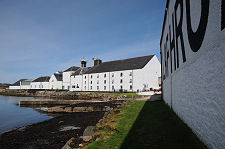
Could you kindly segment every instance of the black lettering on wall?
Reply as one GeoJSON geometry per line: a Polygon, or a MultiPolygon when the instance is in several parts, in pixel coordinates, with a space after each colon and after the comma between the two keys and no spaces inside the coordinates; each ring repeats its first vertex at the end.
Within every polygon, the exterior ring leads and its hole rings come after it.
{"type": "Polygon", "coordinates": [[[196,32],[193,32],[191,25],[190,7],[190,0],[186,0],[186,10],[187,28],[189,43],[191,48],[193,52],[197,52],[200,48],[203,42],[207,26],[208,22],[209,10],[209,0],[201,0],[201,13],[200,22],[198,28],[196,32]]]}
{"type": "Polygon", "coordinates": [[[178,38],[180,38],[181,48],[182,52],[183,62],[186,62],[186,57],[184,45],[183,34],[182,30],[183,16],[183,0],[177,0],[174,7],[175,13],[175,22],[176,38],[176,46],[177,62],[177,68],[179,68],[179,59],[178,44],[178,38]],[[180,7],[180,19],[178,24],[177,22],[177,10],[179,5],[180,7]]]}
{"type": "Polygon", "coordinates": [[[165,61],[165,75],[167,78],[168,74],[168,64],[169,54],[167,46],[168,40],[168,35],[167,33],[166,40],[166,41],[164,45],[165,61]]]}
{"type": "Polygon", "coordinates": [[[221,15],[221,29],[222,31],[225,27],[225,0],[222,0],[221,9],[222,14],[221,15]]]}
{"type": "Polygon", "coordinates": [[[172,14],[172,21],[173,35],[173,40],[171,37],[171,25],[169,25],[169,30],[170,44],[170,48],[171,62],[171,74],[173,72],[172,69],[172,52],[174,49],[174,70],[176,70],[176,59],[175,44],[175,39],[174,24],[174,14],[172,14]]]}

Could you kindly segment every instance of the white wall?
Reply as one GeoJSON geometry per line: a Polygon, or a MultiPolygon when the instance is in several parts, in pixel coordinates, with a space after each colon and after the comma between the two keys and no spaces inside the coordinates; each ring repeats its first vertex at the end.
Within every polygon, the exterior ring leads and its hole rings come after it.
{"type": "Polygon", "coordinates": [[[49,82],[31,82],[31,89],[49,89],[49,82]]]}
{"type": "MultiPolygon", "coordinates": [[[[186,61],[183,61],[181,42],[180,38],[175,40],[178,44],[179,68],[174,69],[174,49],[172,50],[172,54],[170,54],[169,24],[172,28],[172,15],[174,11],[175,0],[170,0],[170,2],[166,19],[165,28],[162,37],[161,47],[162,57],[162,64],[163,70],[162,75],[166,75],[164,79],[162,77],[163,83],[163,97],[166,103],[168,103],[178,115],[182,119],[183,119],[209,148],[220,149],[224,149],[225,147],[225,95],[225,76],[224,78],[225,70],[225,30],[221,25],[221,0],[210,0],[209,7],[209,14],[202,20],[206,20],[207,25],[202,44],[197,48],[193,48],[190,44],[195,46],[200,43],[200,35],[192,40],[198,42],[193,44],[188,37],[186,14],[186,1],[184,1],[183,8],[183,12],[182,31],[185,51],[186,61]],[[166,54],[169,50],[168,61],[166,57],[166,54]],[[166,60],[168,63],[168,67],[164,64],[166,60]],[[171,59],[172,61],[172,74],[171,71],[171,59]],[[167,40],[167,34],[168,36],[168,43],[167,40]],[[165,72],[168,69],[168,73],[165,72]]],[[[190,1],[190,5],[191,27],[193,28],[193,32],[196,32],[199,27],[201,12],[201,0],[197,0],[193,1],[190,1]]],[[[177,13],[177,22],[180,23],[180,12],[179,5],[177,13]]],[[[201,28],[200,32],[204,33],[204,28],[201,28]]],[[[206,4],[207,0],[202,3],[206,4]]],[[[173,34],[170,35],[173,39],[173,34]]],[[[173,31],[171,27],[171,33],[173,31]]]]}
{"type": "Polygon", "coordinates": [[[137,90],[142,91],[144,88],[144,84],[148,85],[146,86],[148,90],[151,88],[157,89],[159,88],[158,81],[158,77],[161,76],[161,69],[160,64],[156,56],[154,56],[146,65],[143,69],[131,70],[117,71],[111,72],[107,72],[88,74],[79,75],[75,76],[71,76],[71,86],[79,86],[79,88],[74,88],[72,87],[71,91],[104,91],[109,92],[118,91],[121,89],[121,85],[123,90],[123,91],[134,92],[132,91],[136,92],[137,90]],[[114,86],[114,89],[111,87],[114,86]],[[132,86],[132,88],[129,87],[132,86]],[[122,77],[121,75],[122,72],[122,77]],[[121,82],[122,79],[122,84],[121,82]]]}
{"type": "Polygon", "coordinates": [[[32,87],[29,85],[21,85],[21,89],[30,89],[32,87]]]}
{"type": "Polygon", "coordinates": [[[20,86],[9,86],[9,89],[20,89],[20,86]]]}
{"type": "Polygon", "coordinates": [[[82,91],[82,75],[78,75],[74,76],[71,76],[71,84],[70,91],[82,91]]]}
{"type": "Polygon", "coordinates": [[[155,89],[159,89],[158,77],[162,76],[161,75],[161,65],[159,61],[155,55],[145,66],[144,68],[140,69],[134,70],[134,91],[140,90],[139,91],[145,90],[145,86],[148,90],[151,88],[155,89]]]}
{"type": "Polygon", "coordinates": [[[62,89],[62,86],[63,82],[62,81],[58,81],[55,76],[54,73],[49,80],[49,89],[54,89],[54,90],[58,89],[62,89]]]}
{"type": "Polygon", "coordinates": [[[65,90],[68,90],[68,85],[70,89],[71,87],[71,74],[75,71],[66,71],[68,72],[63,72],[63,85],[65,90]]]}

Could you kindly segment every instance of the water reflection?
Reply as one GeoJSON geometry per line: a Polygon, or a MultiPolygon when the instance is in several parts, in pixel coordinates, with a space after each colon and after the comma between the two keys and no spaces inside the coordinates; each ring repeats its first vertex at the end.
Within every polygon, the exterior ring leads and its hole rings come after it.
{"type": "Polygon", "coordinates": [[[18,105],[19,101],[24,100],[45,100],[47,99],[28,97],[24,97],[6,96],[0,96],[0,134],[7,131],[20,127],[28,125],[39,122],[50,119],[55,116],[58,116],[56,115],[47,115],[46,113],[42,112],[36,107],[19,107],[18,105]]]}

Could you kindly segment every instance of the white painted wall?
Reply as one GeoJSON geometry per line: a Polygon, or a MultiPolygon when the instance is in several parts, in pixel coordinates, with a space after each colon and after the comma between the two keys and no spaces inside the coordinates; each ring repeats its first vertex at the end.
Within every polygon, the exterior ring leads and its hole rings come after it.
{"type": "Polygon", "coordinates": [[[63,82],[64,90],[68,90],[68,86],[70,91],[71,86],[71,76],[73,72],[76,72],[74,71],[66,71],[68,72],[63,72],[63,82]]]}
{"type": "Polygon", "coordinates": [[[88,74],[79,75],[75,76],[71,76],[71,86],[79,86],[79,88],[74,88],[72,87],[71,91],[100,91],[113,92],[114,90],[118,92],[121,88],[121,85],[123,90],[123,91],[134,92],[132,91],[136,92],[137,90],[142,91],[144,88],[144,84],[146,84],[146,89],[155,88],[153,89],[158,89],[159,87],[158,81],[158,77],[161,76],[161,67],[159,62],[156,56],[154,56],[146,65],[145,67],[141,69],[131,70],[118,71],[88,74]],[[122,72],[122,77],[121,75],[122,72]],[[122,84],[121,82],[122,79],[122,84]]]}
{"type": "Polygon", "coordinates": [[[11,90],[16,89],[20,89],[20,86],[9,86],[9,89],[13,89],[11,90]]]}
{"type": "Polygon", "coordinates": [[[74,76],[71,76],[71,84],[70,91],[82,91],[82,75],[78,75],[74,76]]]}
{"type": "MultiPolygon", "coordinates": [[[[170,0],[164,31],[162,35],[161,49],[162,55],[162,68],[163,70],[162,75],[167,76],[163,79],[163,97],[166,103],[171,106],[181,119],[183,119],[206,145],[210,148],[217,149],[225,149],[225,98],[225,85],[224,87],[225,79],[225,29],[221,28],[221,0],[210,0],[209,7],[209,12],[206,31],[203,42],[198,51],[193,53],[188,37],[186,15],[186,5],[184,2],[182,28],[185,48],[186,62],[183,62],[180,38],[178,41],[179,63],[180,65],[178,69],[174,70],[174,65],[172,65],[172,74],[171,71],[171,65],[170,61],[172,57],[172,64],[174,64],[174,54],[169,52],[168,63],[168,67],[164,65],[166,60],[165,56],[167,51],[170,51],[170,43],[169,45],[170,38],[168,38],[168,42],[166,42],[166,38],[169,31],[169,25],[172,26],[172,21],[171,16],[174,11],[174,7],[176,0],[170,0]],[[168,69],[168,74],[166,74],[167,67],[168,69]]],[[[190,1],[190,6],[191,14],[190,12],[192,27],[194,32],[198,29],[201,12],[201,0],[197,0],[193,1],[190,1]]],[[[180,16],[180,9],[178,9],[177,13],[178,23],[180,16]]],[[[194,40],[196,40],[200,43],[199,38],[194,40]]],[[[204,0],[203,3],[208,2],[204,0]]],[[[173,34],[171,36],[173,39],[173,34]]]]}
{"type": "Polygon", "coordinates": [[[138,91],[136,90],[142,91],[146,89],[149,90],[151,88],[155,89],[159,89],[158,77],[162,76],[161,75],[161,65],[159,61],[155,55],[145,66],[144,68],[140,69],[134,70],[134,91],[138,91]]]}
{"type": "Polygon", "coordinates": [[[29,85],[21,85],[21,89],[30,89],[32,87],[29,85]]]}
{"type": "Polygon", "coordinates": [[[31,89],[49,89],[49,82],[31,82],[31,89]]]}
{"type": "Polygon", "coordinates": [[[49,89],[54,89],[52,90],[60,89],[61,91],[63,83],[62,81],[58,81],[55,76],[54,73],[49,80],[49,89]]]}

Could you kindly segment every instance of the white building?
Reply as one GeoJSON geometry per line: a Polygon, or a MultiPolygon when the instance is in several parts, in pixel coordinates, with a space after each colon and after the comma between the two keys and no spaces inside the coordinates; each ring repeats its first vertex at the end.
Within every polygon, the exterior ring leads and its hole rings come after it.
{"type": "Polygon", "coordinates": [[[20,85],[20,89],[31,89],[31,82],[35,80],[33,79],[26,79],[22,80],[20,85]]]}
{"type": "Polygon", "coordinates": [[[50,77],[48,76],[43,76],[45,77],[40,77],[31,82],[31,89],[49,89],[49,83],[50,77]]]}
{"type": "Polygon", "coordinates": [[[21,82],[25,80],[28,80],[26,79],[21,79],[19,80],[13,84],[9,86],[9,89],[13,89],[11,90],[16,89],[21,89],[21,82]]]}
{"type": "Polygon", "coordinates": [[[69,91],[92,91],[119,92],[117,91],[136,92],[148,90],[151,88],[159,89],[158,78],[161,74],[161,67],[160,63],[155,55],[146,56],[126,59],[107,62],[101,63],[103,62],[99,59],[94,60],[94,66],[86,69],[86,61],[82,60],[82,67],[73,73],[71,77],[71,83],[72,87],[69,91]]]}
{"type": "Polygon", "coordinates": [[[53,90],[60,89],[60,90],[65,88],[63,88],[63,83],[62,79],[63,77],[63,73],[61,72],[57,72],[53,74],[49,80],[49,89],[55,89],[53,90]]]}
{"type": "Polygon", "coordinates": [[[63,79],[63,84],[62,89],[66,90],[70,90],[71,86],[71,77],[72,73],[74,73],[78,68],[79,70],[79,67],[73,66],[69,68],[63,72],[63,77],[62,81],[63,79]]]}
{"type": "Polygon", "coordinates": [[[164,22],[160,45],[161,47],[162,71],[162,87],[163,98],[165,101],[177,114],[210,149],[225,149],[225,68],[225,1],[217,0],[188,0],[184,1],[172,0],[167,0],[167,7],[165,13],[164,22]]]}

